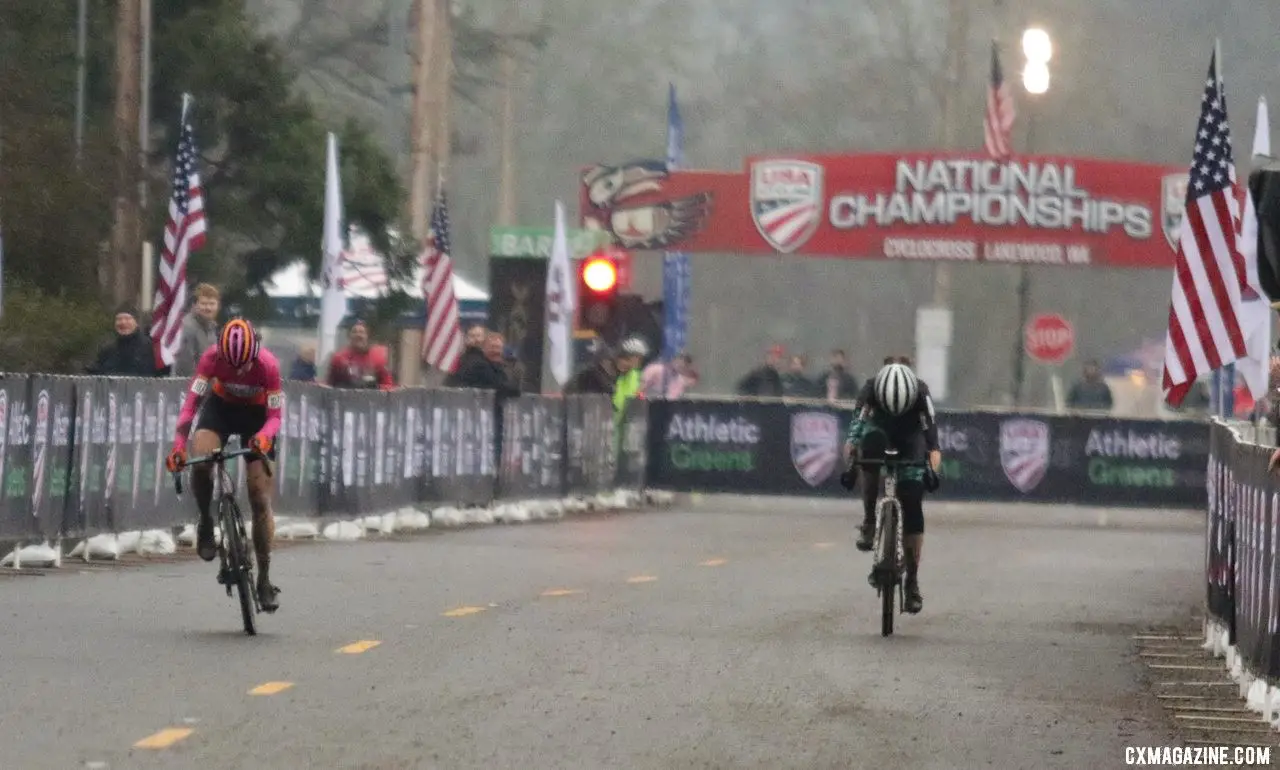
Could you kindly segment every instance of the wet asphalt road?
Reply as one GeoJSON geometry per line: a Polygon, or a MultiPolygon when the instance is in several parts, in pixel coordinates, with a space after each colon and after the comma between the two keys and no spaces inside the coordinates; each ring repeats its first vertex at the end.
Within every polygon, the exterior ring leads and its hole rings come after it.
{"type": "Polygon", "coordinates": [[[880,637],[877,597],[865,581],[870,558],[854,549],[852,506],[781,499],[707,498],[664,510],[430,534],[393,540],[298,545],[281,550],[273,573],[283,591],[280,613],[259,617],[260,636],[243,636],[236,605],[215,584],[213,566],[193,560],[80,575],[73,560],[57,575],[0,579],[0,768],[794,768],[1107,768],[1124,766],[1124,746],[1170,744],[1172,734],[1144,687],[1130,634],[1151,623],[1184,622],[1201,603],[1202,516],[1186,511],[1123,511],[1044,506],[930,505],[923,577],[924,614],[900,617],[894,637],[880,637]]]}

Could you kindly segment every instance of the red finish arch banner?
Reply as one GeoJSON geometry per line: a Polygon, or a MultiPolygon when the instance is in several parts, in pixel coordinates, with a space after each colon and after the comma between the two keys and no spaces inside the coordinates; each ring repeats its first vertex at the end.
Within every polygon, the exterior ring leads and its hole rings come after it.
{"type": "Polygon", "coordinates": [[[741,172],[680,170],[668,173],[662,161],[641,161],[584,168],[579,180],[582,227],[607,230],[622,248],[853,258],[1167,269],[1173,266],[1187,183],[1187,170],[1179,167],[1060,156],[1026,156],[1002,163],[974,153],[882,153],[853,155],[800,155],[752,157],[741,172]]]}

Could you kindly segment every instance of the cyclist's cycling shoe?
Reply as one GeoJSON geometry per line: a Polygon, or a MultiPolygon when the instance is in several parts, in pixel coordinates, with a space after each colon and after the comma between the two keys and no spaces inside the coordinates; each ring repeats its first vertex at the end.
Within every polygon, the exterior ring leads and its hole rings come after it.
{"type": "Polygon", "coordinates": [[[267,581],[259,580],[257,589],[258,593],[259,604],[263,612],[272,613],[276,611],[279,607],[278,598],[279,589],[267,581]]]}
{"type": "Polygon", "coordinates": [[[859,551],[868,552],[872,550],[874,537],[874,525],[869,526],[865,525],[860,528],[860,536],[855,545],[859,551]]]}
{"type": "Polygon", "coordinates": [[[917,614],[922,610],[923,600],[919,590],[918,582],[909,580],[905,588],[905,592],[904,611],[911,614],[917,614]]]}
{"type": "Polygon", "coordinates": [[[201,519],[197,528],[197,552],[201,559],[207,562],[215,559],[217,555],[217,545],[214,536],[214,526],[211,519],[201,519]]]}

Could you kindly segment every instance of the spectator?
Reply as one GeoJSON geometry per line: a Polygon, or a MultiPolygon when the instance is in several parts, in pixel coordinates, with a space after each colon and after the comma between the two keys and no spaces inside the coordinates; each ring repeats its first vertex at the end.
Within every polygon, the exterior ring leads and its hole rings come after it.
{"type": "Polygon", "coordinates": [[[614,393],[618,372],[615,354],[604,343],[597,339],[595,358],[594,362],[580,369],[564,386],[564,394],[589,394],[610,395],[614,393]]]}
{"type": "Polygon", "coordinates": [[[457,370],[447,375],[443,383],[447,387],[464,387],[459,382],[459,374],[472,363],[485,360],[484,345],[488,331],[484,326],[477,324],[469,328],[466,334],[466,346],[459,360],[457,370]]]}
{"type": "Polygon", "coordinates": [[[217,317],[220,306],[220,293],[214,286],[203,282],[194,289],[195,299],[191,311],[184,320],[181,332],[180,348],[171,372],[177,376],[189,377],[194,375],[198,362],[203,353],[216,342],[218,329],[217,317]]]}
{"type": "Polygon", "coordinates": [[[858,394],[858,382],[847,369],[847,360],[845,351],[841,349],[836,349],[831,352],[830,366],[825,375],[820,381],[823,387],[822,393],[829,402],[849,400],[855,399],[858,394]]]}
{"type": "Polygon", "coordinates": [[[519,387],[512,379],[504,361],[504,337],[496,332],[487,332],[482,349],[483,356],[471,357],[460,366],[457,373],[457,387],[495,391],[495,401],[501,401],[520,394],[519,387]]]}
{"type": "Polygon", "coordinates": [[[389,358],[386,346],[370,346],[368,325],[363,321],[357,319],[349,331],[349,342],[347,347],[334,353],[331,358],[326,382],[330,387],[346,389],[373,389],[390,390],[395,388],[394,379],[389,369],[389,358]]]}
{"type": "Polygon", "coordinates": [[[764,364],[760,367],[751,371],[738,383],[737,394],[747,396],[780,397],[783,393],[783,384],[779,370],[779,366],[785,352],[781,345],[775,345],[768,350],[764,364]]]}
{"type": "Polygon", "coordinates": [[[699,380],[699,375],[693,365],[693,360],[688,353],[681,353],[668,362],[656,361],[645,367],[641,375],[641,392],[644,398],[652,400],[656,399],[679,400],[687,389],[696,386],[699,380]]]}
{"type": "Polygon", "coordinates": [[[1100,367],[1097,361],[1092,359],[1084,362],[1082,379],[1074,384],[1068,393],[1067,404],[1071,409],[1110,410],[1113,406],[1113,400],[1111,390],[1102,378],[1100,367]]]}
{"type": "Polygon", "coordinates": [[[796,398],[808,398],[817,396],[815,384],[806,374],[808,362],[807,357],[801,354],[797,354],[790,357],[787,371],[780,376],[784,396],[796,398]]]}
{"type": "Polygon", "coordinates": [[[291,366],[288,380],[307,382],[314,382],[317,377],[317,368],[315,362],[317,351],[315,343],[308,342],[301,345],[297,356],[291,366]]]}
{"type": "Polygon", "coordinates": [[[151,339],[143,333],[138,321],[138,312],[130,306],[123,306],[116,312],[114,327],[116,336],[114,340],[101,348],[95,362],[86,369],[87,373],[95,375],[141,377],[158,377],[154,350],[151,339]]]}

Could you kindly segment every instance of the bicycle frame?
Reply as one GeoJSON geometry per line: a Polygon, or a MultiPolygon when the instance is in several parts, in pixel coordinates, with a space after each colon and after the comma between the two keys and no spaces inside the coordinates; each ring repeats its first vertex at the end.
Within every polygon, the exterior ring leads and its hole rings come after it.
{"type": "MultiPolygon", "coordinates": [[[[210,463],[214,465],[214,499],[217,504],[217,519],[221,534],[217,546],[220,563],[218,582],[225,586],[229,597],[233,586],[238,589],[245,632],[250,635],[256,634],[254,615],[261,611],[257,590],[253,582],[254,559],[253,550],[249,545],[242,513],[235,499],[235,485],[225,467],[226,461],[247,455],[262,461],[268,476],[274,475],[271,460],[250,449],[240,449],[227,452],[220,449],[208,455],[188,459],[187,466],[210,463]]],[[[176,493],[182,495],[182,478],[180,472],[174,474],[176,493]]]]}
{"type": "Polygon", "coordinates": [[[895,589],[900,596],[900,607],[905,606],[905,582],[906,560],[901,505],[896,493],[897,475],[900,469],[911,467],[925,467],[926,463],[899,460],[897,451],[887,449],[884,460],[860,460],[856,463],[862,467],[879,467],[882,471],[880,475],[881,491],[876,504],[876,538],[874,546],[875,560],[873,567],[873,579],[882,601],[882,636],[891,635],[893,628],[893,608],[895,589]],[[892,542],[886,533],[886,529],[892,529],[892,542]]]}

